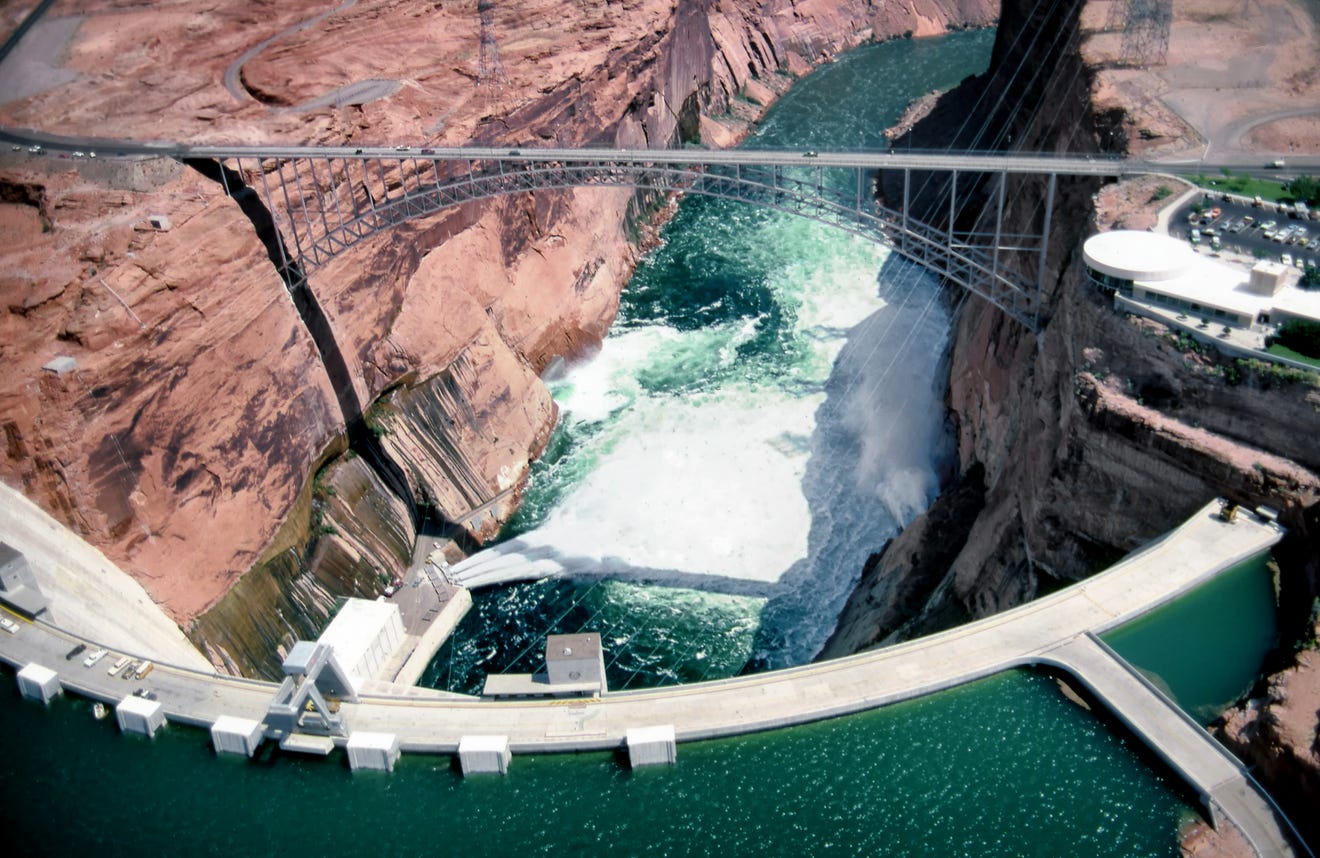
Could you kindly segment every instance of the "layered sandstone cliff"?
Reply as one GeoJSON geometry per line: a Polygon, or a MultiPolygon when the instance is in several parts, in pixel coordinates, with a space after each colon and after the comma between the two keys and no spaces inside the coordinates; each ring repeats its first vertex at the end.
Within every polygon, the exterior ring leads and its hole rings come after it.
{"type": "MultiPolygon", "coordinates": [[[[326,324],[309,337],[304,297],[294,304],[272,261],[278,256],[221,187],[191,171],[116,162],[113,170],[159,172],[146,183],[107,186],[96,167],[5,153],[7,241],[3,354],[13,370],[0,385],[7,445],[0,472],[132,572],[219,664],[248,671],[268,662],[288,638],[312,633],[337,595],[372,593],[406,561],[421,507],[482,537],[490,534],[516,503],[518,486],[553,422],[553,407],[536,374],[554,357],[581,354],[605,335],[636,253],[629,221],[644,216],[649,203],[623,191],[568,191],[466,204],[361,243],[311,275],[310,296],[326,324]],[[56,378],[39,367],[61,353],[78,360],[78,373],[56,378]],[[154,213],[171,217],[167,232],[146,227],[154,213]]],[[[863,0],[572,3],[535,0],[489,4],[485,59],[479,3],[223,3],[162,8],[88,1],[60,4],[31,33],[48,54],[7,63],[0,123],[66,134],[233,143],[266,142],[666,146],[699,139],[718,146],[734,141],[788,79],[842,49],[870,39],[991,23],[998,10],[990,0],[935,0],[877,7],[863,0]]]]}

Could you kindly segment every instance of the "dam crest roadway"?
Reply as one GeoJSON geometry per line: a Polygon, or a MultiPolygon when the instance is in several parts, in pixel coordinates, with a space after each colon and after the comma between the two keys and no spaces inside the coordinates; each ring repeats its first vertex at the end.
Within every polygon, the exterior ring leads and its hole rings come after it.
{"type": "MultiPolygon", "coordinates": [[[[513,753],[619,749],[631,730],[666,727],[680,743],[778,728],[866,710],[936,692],[1014,668],[1040,666],[1062,670],[1076,678],[1197,793],[1213,820],[1227,819],[1239,828],[1260,855],[1295,855],[1289,823],[1242,765],[1195,722],[1095,637],[1215,577],[1220,572],[1273,546],[1285,533],[1271,516],[1242,512],[1228,522],[1213,501],[1169,534],[1089,579],[1019,607],[935,635],[826,662],[697,684],[552,700],[490,700],[408,686],[377,684],[337,710],[342,722],[363,735],[392,734],[403,752],[456,753],[465,737],[499,735],[513,753]]],[[[224,715],[261,722],[278,687],[274,683],[223,676],[193,668],[157,663],[151,684],[168,720],[208,728],[224,715]]],[[[8,487],[0,495],[0,504],[13,513],[0,517],[0,538],[30,557],[57,557],[59,540],[75,539],[43,514],[18,514],[28,503],[8,487]]],[[[25,623],[19,634],[0,636],[0,658],[12,665],[65,666],[65,651],[82,640],[45,621],[25,623]]],[[[59,678],[63,687],[96,700],[114,704],[124,697],[124,684],[101,669],[82,670],[76,662],[59,678]]],[[[64,577],[101,574],[97,569],[60,569],[64,577]]],[[[68,565],[92,553],[66,553],[68,565]]],[[[349,739],[337,735],[333,742],[343,747],[349,739]]]]}

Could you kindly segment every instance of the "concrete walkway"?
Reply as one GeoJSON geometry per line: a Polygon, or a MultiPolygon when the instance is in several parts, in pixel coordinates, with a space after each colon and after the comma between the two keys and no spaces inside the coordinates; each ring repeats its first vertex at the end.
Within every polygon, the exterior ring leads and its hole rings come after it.
{"type": "Polygon", "coordinates": [[[1259,855],[1293,855],[1286,833],[1292,826],[1236,758],[1206,734],[1205,730],[1140,674],[1091,633],[1077,637],[1049,652],[1047,657],[1082,682],[1126,726],[1179,775],[1197,791],[1212,820],[1227,818],[1237,827],[1259,855]]]}

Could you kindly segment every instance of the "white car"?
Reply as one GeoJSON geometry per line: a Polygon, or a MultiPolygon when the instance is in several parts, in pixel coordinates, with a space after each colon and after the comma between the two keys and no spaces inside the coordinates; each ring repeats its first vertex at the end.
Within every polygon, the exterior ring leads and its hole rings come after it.
{"type": "Polygon", "coordinates": [[[1286,266],[1291,266],[1293,263],[1293,259],[1291,255],[1287,253],[1283,253],[1281,257],[1282,264],[1286,266]]]}
{"type": "Polygon", "coordinates": [[[83,663],[85,667],[91,667],[107,655],[108,651],[104,649],[98,649],[87,656],[83,663]]]}
{"type": "Polygon", "coordinates": [[[7,617],[0,617],[0,627],[10,634],[17,634],[19,630],[19,627],[17,623],[7,617]]]}

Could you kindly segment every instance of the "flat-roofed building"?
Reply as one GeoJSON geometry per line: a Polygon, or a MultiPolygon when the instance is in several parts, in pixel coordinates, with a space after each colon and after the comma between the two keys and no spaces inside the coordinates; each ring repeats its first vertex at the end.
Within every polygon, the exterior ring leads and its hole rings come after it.
{"type": "Polygon", "coordinates": [[[375,678],[403,641],[405,634],[398,605],[390,602],[349,598],[319,638],[317,642],[331,647],[338,663],[358,684],[375,678]]]}
{"type": "Polygon", "coordinates": [[[1295,286],[1292,268],[1266,260],[1255,264],[1251,269],[1199,255],[1181,240],[1155,233],[1127,230],[1117,230],[1092,236],[1084,243],[1083,256],[1091,282],[1109,294],[1121,294],[1146,303],[1162,306],[1208,322],[1242,328],[1272,326],[1292,318],[1320,320],[1320,291],[1301,290],[1295,286]]]}
{"type": "Polygon", "coordinates": [[[574,696],[586,694],[596,695],[607,693],[607,684],[601,639],[597,633],[581,633],[568,635],[547,635],[545,655],[546,671],[534,674],[492,674],[487,677],[482,694],[491,697],[526,696],[574,696]]]}
{"type": "Polygon", "coordinates": [[[604,684],[605,672],[602,649],[599,634],[551,635],[547,637],[546,654],[546,668],[550,684],[569,684],[592,683],[604,684]]]}

